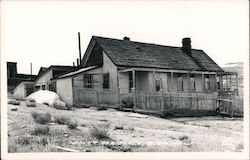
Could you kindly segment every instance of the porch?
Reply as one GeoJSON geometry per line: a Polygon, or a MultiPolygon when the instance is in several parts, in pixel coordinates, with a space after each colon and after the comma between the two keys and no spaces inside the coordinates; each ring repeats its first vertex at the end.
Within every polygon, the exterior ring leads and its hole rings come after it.
{"type": "Polygon", "coordinates": [[[162,114],[167,114],[200,115],[204,114],[205,115],[214,114],[218,111],[227,114],[233,114],[233,112],[243,115],[243,99],[238,96],[238,91],[237,74],[226,72],[221,73],[213,72],[194,71],[176,70],[172,70],[137,68],[130,68],[119,71],[118,78],[121,82],[119,96],[121,100],[130,98],[133,102],[133,107],[123,107],[127,110],[131,110],[145,112],[154,112],[162,114]],[[126,74],[129,77],[127,86],[123,83],[127,82],[123,80],[126,74]]]}

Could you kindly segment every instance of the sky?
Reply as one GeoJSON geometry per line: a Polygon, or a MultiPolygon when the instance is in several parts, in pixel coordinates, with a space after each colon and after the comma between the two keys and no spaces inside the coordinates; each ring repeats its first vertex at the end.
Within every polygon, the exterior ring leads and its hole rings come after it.
{"type": "Polygon", "coordinates": [[[248,0],[206,1],[192,1],[188,0],[170,1],[86,1],[12,1],[1,1],[1,61],[5,63],[6,61],[17,62],[18,73],[30,74],[30,64],[32,61],[33,70],[33,74],[37,74],[41,66],[48,67],[51,65],[73,65],[79,55],[78,48],[78,41],[77,32],[81,32],[81,41],[82,55],[84,54],[92,35],[121,39],[125,36],[130,37],[131,41],[145,42],[171,46],[181,46],[182,37],[190,37],[192,42],[192,48],[204,50],[220,67],[229,62],[247,62],[249,54],[249,34],[248,29],[249,25],[248,0]]]}

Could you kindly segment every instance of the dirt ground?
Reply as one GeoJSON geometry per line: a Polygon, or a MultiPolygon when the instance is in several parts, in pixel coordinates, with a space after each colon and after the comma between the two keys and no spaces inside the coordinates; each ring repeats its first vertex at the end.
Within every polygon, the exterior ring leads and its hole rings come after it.
{"type": "MultiPolygon", "coordinates": [[[[21,105],[14,105],[8,104],[8,131],[9,143],[12,143],[11,139],[15,139],[21,137],[37,137],[30,134],[36,125],[31,115],[31,111],[42,112],[49,112],[52,117],[62,115],[78,121],[78,125],[77,129],[68,129],[66,125],[60,125],[56,123],[49,123],[50,131],[49,140],[50,143],[36,150],[31,148],[27,149],[17,150],[17,152],[30,152],[43,151],[45,152],[53,150],[48,149],[48,145],[59,146],[81,152],[142,152],[146,151],[155,152],[169,152],[182,151],[186,152],[191,151],[224,151],[239,152],[243,151],[243,118],[225,118],[217,116],[199,117],[193,117],[171,118],[165,119],[148,115],[146,116],[135,113],[118,111],[114,109],[109,109],[101,111],[97,111],[95,107],[78,109],[74,108],[71,110],[58,110],[43,104],[39,104],[35,107],[25,107],[25,101],[21,101],[21,105]],[[109,123],[108,133],[111,140],[104,144],[91,138],[90,131],[91,127],[98,125],[103,126],[109,123]],[[12,111],[11,108],[17,108],[17,111],[12,111]],[[124,128],[119,128],[118,126],[122,126],[124,128]]],[[[55,151],[65,151],[57,148],[55,151]]]]}

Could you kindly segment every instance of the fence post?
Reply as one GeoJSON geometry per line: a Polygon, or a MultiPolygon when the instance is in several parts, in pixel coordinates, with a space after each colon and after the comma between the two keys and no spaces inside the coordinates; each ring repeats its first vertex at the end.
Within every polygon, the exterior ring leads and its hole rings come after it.
{"type": "Polygon", "coordinates": [[[131,88],[131,89],[133,96],[133,109],[136,109],[136,98],[135,87],[131,88]]]}
{"type": "Polygon", "coordinates": [[[164,112],[164,92],[165,91],[161,90],[161,113],[163,116],[164,112]]]}
{"type": "Polygon", "coordinates": [[[97,90],[96,92],[97,104],[99,104],[99,92],[97,90]]]}
{"type": "Polygon", "coordinates": [[[117,90],[118,94],[117,92],[118,98],[118,104],[122,103],[121,102],[120,99],[120,88],[118,86],[117,90]]]}

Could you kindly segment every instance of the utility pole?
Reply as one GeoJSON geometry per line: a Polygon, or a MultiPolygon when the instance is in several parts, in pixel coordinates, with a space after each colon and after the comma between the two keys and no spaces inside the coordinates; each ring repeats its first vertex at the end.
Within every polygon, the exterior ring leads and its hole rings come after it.
{"type": "Polygon", "coordinates": [[[30,63],[31,74],[32,76],[32,63],[30,63]]]}
{"type": "Polygon", "coordinates": [[[81,45],[80,36],[80,32],[78,32],[78,37],[79,51],[79,63],[80,67],[82,63],[81,60],[81,45]]]}

